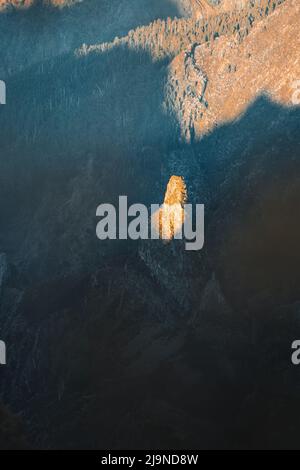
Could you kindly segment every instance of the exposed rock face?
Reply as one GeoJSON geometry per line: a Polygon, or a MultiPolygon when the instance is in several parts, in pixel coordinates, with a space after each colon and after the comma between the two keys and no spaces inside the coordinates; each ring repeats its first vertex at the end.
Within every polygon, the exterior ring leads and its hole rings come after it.
{"type": "Polygon", "coordinates": [[[176,234],[180,233],[187,216],[184,210],[184,204],[188,202],[188,193],[185,182],[183,177],[173,175],[169,180],[166,188],[163,205],[159,211],[152,216],[152,220],[157,228],[157,232],[162,240],[151,240],[141,243],[139,253],[141,258],[149,270],[152,276],[169,296],[174,299],[180,306],[182,316],[197,302],[197,296],[198,288],[206,282],[206,265],[202,262],[200,251],[195,257],[191,256],[189,252],[185,250],[185,241],[180,238],[175,240],[176,234]]]}
{"type": "Polygon", "coordinates": [[[182,228],[185,218],[184,207],[183,207],[187,199],[187,192],[185,183],[182,177],[173,175],[170,179],[168,183],[162,208],[157,213],[152,216],[152,221],[155,225],[159,236],[165,240],[171,240],[182,228]]]}
{"type": "MultiPolygon", "coordinates": [[[[170,67],[170,74],[167,89],[167,102],[170,109],[174,111],[180,124],[183,138],[190,141],[194,135],[198,137],[211,130],[215,126],[239,118],[253,100],[266,93],[272,100],[287,106],[292,106],[293,86],[300,76],[300,59],[299,55],[300,41],[298,30],[300,15],[300,4],[295,0],[289,0],[263,21],[255,26],[251,33],[243,38],[240,34],[229,39],[224,37],[206,45],[194,44],[188,52],[183,52],[175,58],[170,67]],[[280,40],[277,39],[280,31],[280,40]]],[[[271,7],[266,8],[271,13],[271,7]]]]}
{"type": "Polygon", "coordinates": [[[184,75],[186,78],[186,86],[183,91],[180,88],[181,79],[177,74],[177,70],[170,78],[166,90],[166,101],[171,110],[178,109],[178,117],[181,123],[182,132],[186,141],[190,142],[194,140],[195,136],[195,123],[201,119],[207,107],[207,103],[205,99],[205,94],[208,82],[208,78],[201,68],[197,64],[195,54],[199,45],[195,44],[191,46],[190,51],[184,52],[184,75]]]}
{"type": "Polygon", "coordinates": [[[188,195],[187,196],[187,191],[186,186],[184,180],[181,176],[177,176],[173,175],[170,179],[167,186],[164,200],[164,204],[171,205],[175,204],[179,204],[182,206],[186,203],[188,195]]]}

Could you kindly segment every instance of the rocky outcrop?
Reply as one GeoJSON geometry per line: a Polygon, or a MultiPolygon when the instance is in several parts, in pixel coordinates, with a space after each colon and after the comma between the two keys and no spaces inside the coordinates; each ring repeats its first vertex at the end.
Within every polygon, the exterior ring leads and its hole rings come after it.
{"type": "Polygon", "coordinates": [[[153,215],[151,221],[154,226],[159,236],[160,240],[153,240],[143,241],[140,246],[139,253],[140,257],[150,272],[152,276],[170,298],[174,299],[180,307],[181,314],[184,315],[196,304],[198,292],[202,287],[206,281],[207,271],[206,264],[202,262],[200,253],[193,257],[185,248],[185,241],[182,236],[175,239],[178,234],[182,233],[182,227],[187,218],[184,207],[187,202],[189,197],[185,182],[183,177],[173,175],[169,180],[165,193],[163,204],[159,210],[153,215]]]}
{"type": "Polygon", "coordinates": [[[192,142],[195,137],[195,128],[194,123],[201,119],[208,105],[205,98],[205,94],[208,82],[208,78],[202,69],[197,64],[196,58],[195,56],[197,49],[200,45],[196,43],[192,45],[190,49],[184,53],[184,75],[186,79],[187,86],[182,90],[180,86],[181,79],[177,75],[177,70],[172,76],[171,74],[166,87],[166,102],[167,106],[173,113],[176,108],[178,114],[176,116],[180,119],[183,136],[187,142],[192,142]]]}
{"type": "Polygon", "coordinates": [[[173,239],[176,234],[181,231],[185,218],[184,207],[183,207],[187,199],[187,192],[185,183],[182,177],[173,175],[170,179],[168,183],[162,207],[154,214],[152,216],[152,225],[154,226],[159,237],[169,241],[173,239]]]}

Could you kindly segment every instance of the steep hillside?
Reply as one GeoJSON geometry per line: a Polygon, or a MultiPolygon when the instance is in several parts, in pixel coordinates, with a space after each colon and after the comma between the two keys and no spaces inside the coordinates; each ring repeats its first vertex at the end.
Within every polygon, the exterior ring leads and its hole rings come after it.
{"type": "Polygon", "coordinates": [[[180,124],[183,136],[188,140],[194,137],[198,137],[211,130],[215,126],[238,118],[256,98],[263,94],[268,95],[270,99],[286,106],[293,106],[292,98],[295,90],[294,86],[300,75],[300,37],[298,33],[298,28],[300,17],[300,4],[295,0],[289,0],[272,14],[255,26],[249,35],[242,37],[238,34],[229,38],[221,37],[216,40],[205,45],[201,45],[197,42],[192,44],[189,49],[182,53],[172,62],[166,91],[168,108],[175,113],[180,124]]]}
{"type": "Polygon", "coordinates": [[[53,2],[34,2],[31,8],[17,10],[13,9],[4,10],[0,17],[0,78],[4,79],[17,73],[34,64],[44,64],[49,60],[66,54],[81,46],[83,42],[93,43],[113,40],[114,36],[123,36],[131,29],[141,25],[145,25],[156,19],[179,16],[178,5],[170,0],[115,0],[85,0],[81,2],[72,2],[72,8],[53,8],[53,2]]]}
{"type": "Polygon", "coordinates": [[[111,42],[89,45],[85,43],[77,52],[78,55],[86,55],[93,52],[99,53],[124,45],[134,50],[145,50],[149,52],[155,60],[173,57],[183,51],[191,45],[196,43],[201,44],[212,41],[222,36],[231,36],[236,34],[240,37],[247,35],[256,22],[261,20],[273,12],[273,11],[286,0],[249,0],[239,8],[228,11],[225,9],[215,10],[207,16],[201,17],[193,16],[189,18],[158,20],[151,23],[147,26],[139,27],[137,29],[129,31],[128,35],[121,38],[117,37],[111,42]]]}
{"type": "MultiPolygon", "coordinates": [[[[299,332],[300,238],[300,107],[289,103],[289,80],[297,79],[299,7],[296,0],[210,1],[209,16],[200,12],[204,2],[144,0],[86,0],[66,9],[47,7],[43,4],[0,15],[1,78],[7,78],[8,104],[0,107],[0,290],[1,339],[7,343],[7,367],[1,368],[0,402],[23,420],[31,448],[127,449],[299,448],[298,430],[300,377],[290,360],[290,345],[299,332]],[[179,223],[184,218],[182,203],[205,204],[205,243],[202,251],[186,252],[183,240],[171,240],[176,227],[171,219],[169,240],[98,240],[96,236],[96,207],[103,202],[118,205],[118,197],[126,193],[129,203],[179,202],[179,223]]],[[[25,446],[19,421],[0,406],[0,447],[25,446]]]]}

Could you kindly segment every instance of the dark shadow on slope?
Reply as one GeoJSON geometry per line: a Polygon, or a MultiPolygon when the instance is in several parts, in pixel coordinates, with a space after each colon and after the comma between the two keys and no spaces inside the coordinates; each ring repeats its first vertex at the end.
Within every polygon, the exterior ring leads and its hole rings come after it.
{"type": "Polygon", "coordinates": [[[3,136],[1,147],[6,159],[1,162],[1,219],[4,227],[14,227],[14,239],[2,233],[3,250],[13,252],[17,244],[29,262],[28,268],[32,276],[37,268],[38,276],[57,275],[68,268],[76,271],[83,259],[75,253],[84,251],[86,247],[79,248],[80,240],[85,244],[87,235],[91,242],[91,257],[87,254],[85,268],[90,269],[90,263],[97,263],[93,253],[99,252],[95,235],[95,210],[101,202],[117,203],[119,194],[127,194],[130,201],[150,203],[152,195],[160,181],[161,163],[166,157],[171,143],[176,144],[176,127],[169,120],[162,108],[163,92],[166,70],[165,63],[150,63],[148,54],[131,52],[126,49],[118,49],[102,55],[93,55],[79,60],[72,55],[44,64],[43,69],[34,67],[11,82],[11,101],[2,111],[1,125],[3,136]],[[41,272],[40,256],[42,252],[47,266],[46,271],[41,272]],[[66,260],[65,245],[69,245],[69,254],[66,260]],[[17,219],[23,228],[19,230],[15,225],[17,219]],[[56,265],[57,255],[61,260],[61,266],[56,265]],[[144,179],[144,173],[148,174],[148,185],[144,179]],[[82,235],[73,237],[78,230],[82,235]],[[36,261],[32,265],[34,251],[36,261]]]}
{"type": "MultiPolygon", "coordinates": [[[[94,56],[78,61],[71,57],[39,70],[34,69],[14,82],[16,101],[13,108],[4,110],[8,119],[3,150],[8,158],[1,182],[2,245],[18,263],[23,279],[13,275],[4,286],[1,301],[4,339],[9,346],[10,366],[4,370],[2,394],[15,410],[25,415],[35,447],[113,449],[277,448],[298,447],[296,430],[300,414],[298,402],[299,379],[290,361],[290,346],[299,328],[299,249],[299,224],[296,216],[299,205],[299,110],[280,107],[262,97],[255,102],[240,120],[221,127],[193,146],[179,144],[176,139],[176,127],[163,113],[161,107],[163,87],[166,71],[164,64],[151,64],[147,55],[118,50],[102,56],[94,56]],[[192,260],[195,277],[209,266],[209,272],[194,292],[192,284],[187,288],[187,296],[195,295],[196,303],[183,315],[171,292],[165,288],[153,265],[147,267],[139,258],[136,244],[116,245],[113,241],[104,246],[95,240],[95,208],[99,202],[115,202],[119,194],[129,194],[131,202],[160,202],[170,174],[184,175],[193,202],[205,202],[207,206],[206,244],[202,253],[188,254],[181,262],[192,260]]],[[[166,272],[176,269],[177,244],[154,246],[166,272]]],[[[175,272],[174,290],[184,281],[175,272]]]]}
{"type": "MultiPolygon", "coordinates": [[[[210,208],[208,215],[207,241],[209,247],[213,247],[214,263],[221,268],[219,272],[229,293],[234,296],[234,301],[244,303],[247,298],[258,296],[257,301],[263,303],[264,297],[273,298],[273,303],[298,300],[299,270],[299,253],[298,243],[300,232],[299,218],[297,214],[300,203],[300,108],[283,107],[271,102],[266,96],[257,99],[241,119],[218,129],[196,146],[196,151],[201,157],[201,168],[204,169],[211,193],[210,208]]],[[[201,189],[197,195],[201,201],[201,189]]]]}
{"type": "Polygon", "coordinates": [[[170,0],[85,0],[68,8],[61,9],[37,5],[27,10],[21,10],[0,15],[0,72],[1,80],[29,66],[58,56],[73,51],[84,43],[99,43],[113,40],[115,36],[124,36],[130,30],[142,25],[146,25],[155,19],[180,16],[175,4],[170,0]]]}

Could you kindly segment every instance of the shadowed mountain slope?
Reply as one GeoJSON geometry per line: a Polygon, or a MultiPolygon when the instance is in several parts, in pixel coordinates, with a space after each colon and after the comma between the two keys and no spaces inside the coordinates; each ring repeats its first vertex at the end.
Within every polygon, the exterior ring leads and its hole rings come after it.
{"type": "MultiPolygon", "coordinates": [[[[66,44],[55,50],[62,37],[54,34],[45,54],[30,56],[31,47],[56,23],[45,16],[39,33],[31,32],[33,22],[45,9],[33,8],[13,16],[2,16],[0,21],[24,21],[28,26],[15,37],[20,64],[9,73],[7,105],[0,108],[0,228],[0,271],[0,303],[1,337],[7,344],[8,365],[1,370],[0,399],[22,416],[32,448],[144,449],[277,448],[299,447],[297,428],[300,416],[299,397],[299,375],[290,362],[291,343],[299,332],[299,282],[300,108],[286,103],[286,85],[274,56],[284,47],[275,40],[279,20],[285,26],[281,37],[296,45],[293,34],[295,1],[287,0],[268,16],[264,8],[251,10],[261,22],[247,31],[250,12],[223,13],[222,27],[225,37],[213,40],[218,14],[208,21],[206,30],[189,30],[188,18],[156,22],[169,25],[178,41],[169,55],[168,30],[156,36],[153,25],[140,30],[142,47],[128,47],[129,42],[117,43],[98,54],[74,55],[74,48],[95,38],[97,19],[87,13],[91,30],[85,26],[76,37],[71,21],[80,22],[80,12],[97,4],[89,1],[50,13],[65,23],[66,44]],[[127,193],[130,203],[162,203],[171,176],[177,175],[187,202],[205,204],[205,246],[201,252],[186,252],[183,242],[96,240],[96,209],[101,202],[118,204],[118,196],[127,193]],[[165,106],[167,84],[179,63],[178,87],[188,93],[188,85],[194,86],[193,56],[189,55],[186,75],[181,71],[183,50],[190,54],[199,34],[206,43],[203,50],[223,52],[230,66],[248,49],[258,64],[257,88],[251,86],[255,69],[244,63],[250,85],[243,96],[238,81],[244,61],[237,64],[234,94],[225,95],[230,112],[199,139],[180,139],[182,120],[165,106]],[[278,68],[279,90],[260,64],[264,60],[273,76],[278,68]],[[24,37],[33,42],[21,53],[24,37]],[[265,47],[265,58],[251,36],[265,47]],[[276,92],[273,97],[263,93],[266,86],[276,92]],[[148,50],[162,51],[159,61],[148,50]],[[142,42],[150,30],[148,48],[142,42]],[[224,47],[230,37],[234,48],[224,47]],[[273,43],[265,41],[264,30],[273,43]]],[[[137,9],[133,17],[124,2],[126,15],[100,30],[99,42],[112,40],[120,29],[125,38],[129,28],[148,22],[163,11],[131,2],[137,9]]],[[[208,73],[211,66],[207,113],[219,103],[220,118],[224,116],[223,102],[214,99],[210,87],[215,83],[226,93],[231,71],[226,71],[223,82],[218,75],[218,61],[205,56],[198,71],[208,73]]],[[[19,423],[0,410],[0,430],[11,428],[13,446],[22,447],[13,437],[19,423]]],[[[291,72],[288,52],[281,63],[291,72]]]]}
{"type": "Polygon", "coordinates": [[[11,11],[0,15],[0,75],[2,80],[33,64],[43,63],[49,59],[54,58],[74,50],[84,42],[111,41],[116,35],[120,36],[124,35],[131,29],[159,18],[173,17],[180,14],[176,4],[170,0],[119,0],[85,0],[74,4],[69,8],[54,8],[50,4],[43,5],[39,2],[27,10],[11,11]]]}

